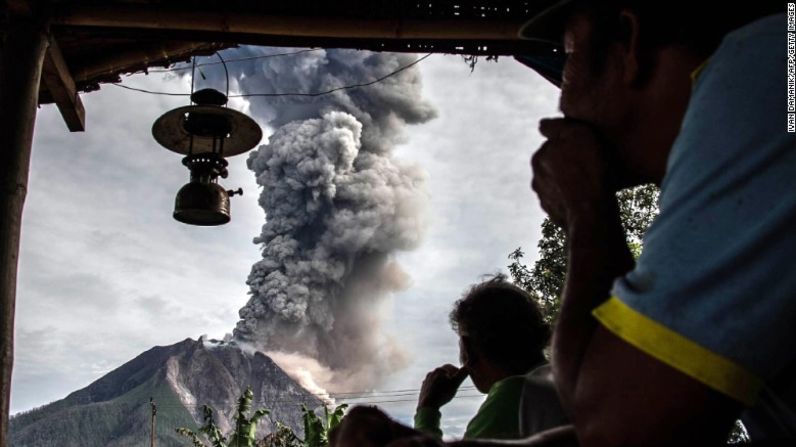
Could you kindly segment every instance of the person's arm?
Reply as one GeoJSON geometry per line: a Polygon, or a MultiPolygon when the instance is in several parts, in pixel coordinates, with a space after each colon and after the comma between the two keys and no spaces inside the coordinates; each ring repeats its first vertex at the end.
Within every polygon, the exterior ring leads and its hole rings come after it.
{"type": "Polygon", "coordinates": [[[711,446],[724,445],[733,423],[741,411],[740,403],[706,386],[702,383],[663,363],[625,342],[599,325],[591,338],[581,363],[573,398],[578,435],[583,446],[678,446],[682,445],[711,446]]]}
{"type": "Polygon", "coordinates": [[[611,150],[605,147],[597,134],[587,124],[567,119],[551,119],[540,122],[540,132],[548,139],[532,159],[534,175],[532,186],[539,196],[541,206],[555,223],[562,226],[568,238],[567,273],[561,300],[561,308],[553,335],[553,370],[563,405],[571,413],[574,407],[573,397],[582,360],[597,324],[591,314],[592,310],[608,298],[613,280],[634,267],[633,257],[627,245],[620,219],[616,196],[608,185],[605,163],[602,157],[611,150]]]}
{"type": "Polygon", "coordinates": [[[414,425],[414,429],[432,436],[438,439],[442,439],[443,433],[441,429],[441,413],[439,409],[427,407],[418,407],[413,418],[414,425]]]}
{"type": "Polygon", "coordinates": [[[418,399],[418,404],[414,418],[414,428],[420,431],[441,439],[443,435],[440,426],[441,415],[440,408],[452,400],[461,384],[469,374],[465,368],[459,368],[453,365],[446,364],[428,373],[422,384],[418,399]]]}
{"type": "Polygon", "coordinates": [[[552,365],[556,382],[564,407],[572,413],[575,404],[573,396],[582,367],[583,358],[586,354],[597,324],[590,312],[609,297],[611,285],[614,279],[629,271],[633,266],[633,258],[628,248],[619,217],[618,207],[615,196],[611,195],[602,200],[582,207],[573,213],[568,224],[568,256],[566,280],[561,299],[561,307],[552,342],[553,354],[552,365]]]}
{"type": "Polygon", "coordinates": [[[560,394],[569,406],[582,446],[699,445],[723,444],[734,420],[740,410],[740,405],[630,345],[603,328],[592,316],[592,310],[609,297],[612,279],[626,272],[633,264],[619,223],[618,211],[612,215],[603,208],[598,208],[590,214],[578,215],[569,228],[569,255],[567,280],[562,299],[561,315],[553,339],[554,367],[560,394]]]}
{"type": "Polygon", "coordinates": [[[553,367],[562,401],[571,414],[581,446],[664,445],[717,445],[723,443],[734,419],[740,410],[740,404],[637,349],[600,326],[591,312],[609,297],[612,280],[633,268],[633,260],[625,242],[612,189],[608,186],[602,156],[607,150],[585,124],[566,119],[544,120],[539,130],[550,139],[534,157],[534,188],[539,195],[543,207],[554,221],[562,225],[569,236],[568,266],[560,316],[553,336],[553,367]]]}

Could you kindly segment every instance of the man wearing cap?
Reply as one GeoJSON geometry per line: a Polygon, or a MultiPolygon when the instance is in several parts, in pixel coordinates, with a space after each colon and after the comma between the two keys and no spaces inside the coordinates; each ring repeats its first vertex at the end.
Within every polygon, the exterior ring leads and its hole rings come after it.
{"type": "Polygon", "coordinates": [[[718,11],[715,5],[621,1],[609,2],[565,1],[523,29],[525,37],[550,36],[556,25],[566,24],[564,47],[567,58],[562,75],[560,106],[565,118],[541,121],[540,132],[549,139],[533,157],[534,187],[544,208],[566,231],[569,239],[568,270],[561,317],[554,336],[554,367],[560,395],[573,415],[578,439],[585,445],[717,445],[723,443],[734,420],[741,414],[753,441],[796,441],[796,350],[782,342],[796,336],[796,270],[789,254],[796,248],[793,226],[796,221],[796,137],[786,132],[784,111],[786,32],[785,7],[775,2],[758,2],[718,11]],[[661,186],[661,213],[646,235],[642,256],[634,263],[624,239],[613,192],[621,188],[651,182],[661,186]]]}
{"type": "MultiPolygon", "coordinates": [[[[559,79],[547,64],[539,72],[561,86],[560,108],[565,117],[541,121],[540,132],[548,139],[533,157],[533,186],[545,211],[568,233],[568,268],[560,318],[553,336],[553,364],[559,393],[575,424],[526,440],[523,445],[641,446],[722,446],[735,419],[742,417],[753,442],[763,445],[796,445],[796,351],[789,342],[796,338],[796,231],[796,137],[786,129],[786,86],[787,26],[784,2],[757,1],[722,7],[704,2],[598,1],[562,1],[525,26],[523,37],[555,43],[562,34],[566,59],[559,79]],[[618,189],[651,182],[661,185],[660,215],[646,234],[642,256],[635,263],[625,242],[614,192],[618,189]]],[[[534,69],[551,58],[532,55],[520,59],[534,69]]],[[[494,445],[487,442],[468,441],[459,445],[494,445]]]]}

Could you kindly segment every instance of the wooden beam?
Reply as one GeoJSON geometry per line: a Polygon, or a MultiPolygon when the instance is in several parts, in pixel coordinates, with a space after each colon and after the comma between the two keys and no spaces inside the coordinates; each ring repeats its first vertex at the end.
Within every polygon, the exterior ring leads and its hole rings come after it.
{"type": "MultiPolygon", "coordinates": [[[[189,59],[191,55],[207,48],[207,53],[212,54],[214,50],[207,43],[187,42],[167,42],[151,46],[143,46],[139,48],[107,54],[97,59],[80,64],[80,68],[73,72],[75,83],[94,79],[98,77],[109,76],[116,74],[123,74],[129,71],[142,70],[154,61],[165,63],[169,61],[176,62],[189,59]]],[[[219,44],[216,49],[221,48],[219,44]]]]}
{"type": "Polygon", "coordinates": [[[85,131],[85,109],[76,89],[75,82],[68,68],[60,50],[54,38],[50,38],[49,46],[45,56],[42,75],[42,80],[50,93],[67,125],[68,129],[73,132],[85,131]]]}
{"type": "Polygon", "coordinates": [[[23,206],[26,197],[33,131],[37,108],[39,87],[43,61],[47,46],[47,25],[35,21],[17,17],[10,21],[3,35],[3,44],[0,48],[0,161],[0,251],[0,393],[0,446],[8,446],[7,438],[11,381],[13,365],[14,323],[18,258],[23,206]]]}
{"type": "Polygon", "coordinates": [[[210,11],[175,10],[162,7],[140,7],[95,4],[91,5],[73,5],[66,10],[56,13],[53,24],[94,27],[212,32],[229,36],[237,34],[306,37],[386,39],[417,39],[518,40],[518,31],[523,21],[506,21],[435,19],[418,20],[384,19],[365,20],[354,18],[278,16],[254,12],[218,10],[210,11]]]}

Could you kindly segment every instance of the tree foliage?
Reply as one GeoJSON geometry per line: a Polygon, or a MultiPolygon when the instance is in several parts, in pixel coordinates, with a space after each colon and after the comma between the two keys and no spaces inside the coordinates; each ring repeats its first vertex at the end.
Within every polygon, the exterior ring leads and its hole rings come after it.
{"type": "Polygon", "coordinates": [[[257,447],[303,447],[304,443],[303,442],[290,427],[278,421],[274,421],[275,430],[267,435],[261,440],[258,442],[257,447]]]}
{"type": "Polygon", "coordinates": [[[229,437],[225,436],[215,423],[213,409],[207,405],[203,405],[203,418],[204,424],[199,429],[199,434],[186,427],[180,427],[176,429],[177,433],[189,439],[193,447],[208,447],[199,435],[203,434],[212,447],[327,447],[329,442],[329,432],[340,423],[348,406],[347,404],[340,405],[331,410],[324,405],[323,412],[323,417],[319,417],[316,413],[302,405],[305,438],[303,440],[288,426],[282,422],[271,419],[271,423],[276,428],[257,443],[256,438],[256,430],[258,422],[265,416],[271,417],[269,410],[260,409],[248,416],[252,408],[253,392],[249,387],[238,400],[236,409],[235,428],[229,437]]]}
{"type": "Polygon", "coordinates": [[[277,429],[258,443],[256,447],[327,447],[329,443],[329,432],[339,424],[344,416],[348,405],[342,404],[330,411],[328,407],[323,406],[323,417],[319,417],[314,411],[302,406],[305,436],[303,440],[298,437],[293,430],[285,425],[278,422],[274,423],[277,429]]]}
{"type": "MultiPolygon", "coordinates": [[[[538,244],[539,257],[530,270],[523,262],[525,254],[520,246],[509,255],[510,262],[508,269],[513,282],[527,291],[536,299],[548,323],[552,323],[556,318],[560,305],[560,298],[566,274],[567,245],[566,234],[547,217],[542,224],[542,236],[538,244]]],[[[624,190],[617,193],[621,219],[625,232],[628,244],[636,257],[640,254],[642,238],[645,232],[658,213],[658,188],[654,185],[646,185],[624,190]]]]}
{"type": "Polygon", "coordinates": [[[309,410],[303,405],[302,410],[304,414],[304,420],[305,438],[304,447],[323,447],[328,445],[329,441],[328,435],[330,431],[338,425],[344,416],[348,404],[343,404],[336,407],[333,411],[329,411],[328,407],[323,406],[324,415],[322,418],[317,416],[314,411],[309,410]]]}
{"type": "MultiPolygon", "coordinates": [[[[207,405],[203,405],[203,416],[204,424],[199,430],[210,442],[212,447],[254,447],[256,439],[256,425],[265,416],[269,414],[269,410],[261,409],[254,412],[251,416],[247,416],[252,407],[253,393],[249,387],[238,400],[235,421],[235,429],[227,439],[216,424],[213,416],[214,410],[207,405]]],[[[196,433],[185,427],[176,428],[177,433],[190,439],[194,447],[207,447],[196,433]]]]}

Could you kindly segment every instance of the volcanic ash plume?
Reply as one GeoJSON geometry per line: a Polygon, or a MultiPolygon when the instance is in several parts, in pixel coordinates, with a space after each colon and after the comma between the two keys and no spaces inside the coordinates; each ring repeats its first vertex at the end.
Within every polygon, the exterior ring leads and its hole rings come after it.
{"type": "MultiPolygon", "coordinates": [[[[234,337],[267,352],[277,351],[291,354],[278,356],[284,369],[310,371],[318,384],[338,391],[372,386],[386,373],[399,367],[404,360],[393,342],[380,332],[380,306],[388,295],[407,286],[408,277],[393,260],[394,251],[414,248],[420,241],[424,224],[422,215],[425,199],[423,171],[393,158],[392,149],[400,140],[406,123],[422,123],[434,117],[434,109],[421,99],[419,73],[413,67],[370,87],[336,92],[325,97],[267,103],[251,102],[252,111],[278,126],[267,143],[251,154],[247,162],[263,189],[259,201],[266,214],[266,222],[254,243],[263,244],[262,259],[253,265],[248,281],[251,298],[241,310],[234,337]]],[[[245,92],[319,91],[379,78],[413,61],[414,56],[338,50],[310,52],[299,57],[264,59],[238,81],[239,89],[245,92]]],[[[265,50],[243,49],[247,53],[265,50]]]]}

